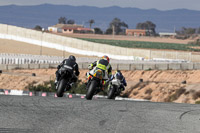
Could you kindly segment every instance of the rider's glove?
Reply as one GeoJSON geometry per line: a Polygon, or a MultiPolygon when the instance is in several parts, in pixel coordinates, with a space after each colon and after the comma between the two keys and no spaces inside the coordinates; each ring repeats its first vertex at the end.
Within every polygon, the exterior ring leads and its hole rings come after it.
{"type": "Polygon", "coordinates": [[[58,64],[57,69],[60,69],[62,67],[59,65],[58,64]]]}
{"type": "Polygon", "coordinates": [[[92,64],[88,66],[88,69],[91,70],[93,69],[93,65],[92,64]]]}

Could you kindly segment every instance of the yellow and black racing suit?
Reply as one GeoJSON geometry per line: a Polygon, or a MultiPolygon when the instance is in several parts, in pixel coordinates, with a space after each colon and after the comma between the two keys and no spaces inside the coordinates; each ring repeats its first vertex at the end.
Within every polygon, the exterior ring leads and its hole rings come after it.
{"type": "Polygon", "coordinates": [[[104,70],[103,71],[105,74],[107,71],[109,79],[112,75],[112,68],[108,61],[104,59],[99,59],[101,60],[96,61],[90,65],[91,69],[93,69],[96,65],[97,70],[98,69],[104,70]]]}

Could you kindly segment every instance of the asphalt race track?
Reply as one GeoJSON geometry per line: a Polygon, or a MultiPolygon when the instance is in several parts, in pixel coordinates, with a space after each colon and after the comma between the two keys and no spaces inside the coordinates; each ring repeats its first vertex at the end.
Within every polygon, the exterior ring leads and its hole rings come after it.
{"type": "Polygon", "coordinates": [[[90,101],[84,100],[86,99],[74,98],[70,99],[65,97],[66,98],[42,97],[36,96],[32,97],[26,96],[18,96],[0,95],[0,133],[29,133],[34,132],[41,133],[45,132],[46,133],[200,133],[200,106],[198,105],[168,103],[139,102],[133,101],[118,101],[103,99],[95,99],[90,101]]]}

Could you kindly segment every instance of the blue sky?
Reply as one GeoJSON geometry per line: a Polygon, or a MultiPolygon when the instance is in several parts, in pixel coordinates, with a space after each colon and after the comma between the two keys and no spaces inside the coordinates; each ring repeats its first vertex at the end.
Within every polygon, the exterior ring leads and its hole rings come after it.
{"type": "Polygon", "coordinates": [[[160,10],[183,9],[182,8],[194,10],[200,10],[200,0],[0,0],[0,5],[7,5],[11,4],[22,5],[35,5],[47,3],[52,4],[70,5],[77,6],[85,5],[89,6],[104,7],[114,6],[127,7],[134,7],[142,9],[149,9],[154,8],[160,10]]]}

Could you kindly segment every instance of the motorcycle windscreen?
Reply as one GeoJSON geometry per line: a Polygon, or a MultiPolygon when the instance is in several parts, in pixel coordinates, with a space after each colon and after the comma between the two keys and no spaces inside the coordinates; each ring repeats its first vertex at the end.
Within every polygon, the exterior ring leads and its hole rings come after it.
{"type": "Polygon", "coordinates": [[[112,82],[113,86],[114,85],[120,86],[121,85],[121,81],[118,79],[113,79],[112,82]]]}

